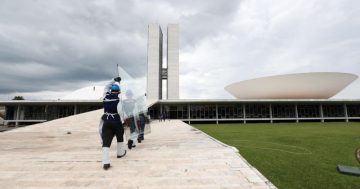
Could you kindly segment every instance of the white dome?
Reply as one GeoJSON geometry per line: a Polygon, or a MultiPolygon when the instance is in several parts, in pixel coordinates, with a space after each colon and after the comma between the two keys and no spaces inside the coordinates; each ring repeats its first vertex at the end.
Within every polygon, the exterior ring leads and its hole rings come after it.
{"type": "Polygon", "coordinates": [[[313,73],[304,73],[281,75],[265,77],[242,81],[231,84],[225,87],[226,90],[235,97],[239,99],[327,99],[333,96],[342,90],[356,79],[358,76],[349,73],[327,72],[315,72],[313,73]]]}
{"type": "Polygon", "coordinates": [[[103,92],[104,90],[104,86],[87,86],[89,87],[85,87],[72,92],[61,99],[65,100],[97,100],[102,99],[103,92]]]}

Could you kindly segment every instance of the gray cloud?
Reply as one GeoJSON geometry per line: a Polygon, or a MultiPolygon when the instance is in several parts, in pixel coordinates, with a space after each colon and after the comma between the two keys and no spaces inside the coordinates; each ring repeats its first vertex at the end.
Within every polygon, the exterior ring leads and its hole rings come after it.
{"type": "Polygon", "coordinates": [[[134,77],[140,77],[146,75],[146,59],[147,25],[153,22],[159,22],[165,31],[167,23],[185,23],[181,26],[190,30],[183,29],[183,46],[194,45],[199,41],[216,32],[211,26],[215,22],[227,18],[236,12],[236,1],[225,3],[221,1],[214,1],[208,5],[207,1],[185,4],[181,1],[86,1],[3,1],[0,10],[0,68],[1,81],[0,93],[4,94],[16,92],[32,92],[46,90],[60,91],[66,89],[77,89],[77,85],[85,82],[107,80],[115,75],[115,65],[119,64],[134,77]]]}
{"type": "Polygon", "coordinates": [[[0,38],[0,54],[1,80],[0,93],[9,93],[14,91],[23,92],[28,92],[46,90],[62,90],[66,87],[77,88],[76,84],[87,81],[96,81],[108,79],[115,75],[116,64],[120,65],[135,77],[143,76],[146,71],[146,24],[142,29],[121,27],[124,24],[131,24],[122,22],[128,14],[126,3],[119,6],[114,2],[115,7],[103,5],[97,5],[93,2],[84,1],[70,2],[48,2],[38,1],[26,2],[6,1],[0,10],[1,20],[0,25],[1,29],[0,38]],[[125,15],[113,15],[114,12],[123,12],[125,15]],[[15,9],[20,14],[12,14],[15,9]]]}
{"type": "MultiPolygon", "coordinates": [[[[309,2],[304,0],[284,1],[253,1],[249,0],[239,1],[204,0],[187,3],[181,0],[125,1],[91,1],[87,0],[65,1],[35,1],[5,0],[0,7],[0,99],[7,99],[9,95],[19,94],[29,95],[33,98],[42,98],[42,91],[47,97],[59,98],[59,95],[93,83],[107,80],[115,75],[116,64],[120,65],[135,78],[143,77],[146,73],[147,24],[156,22],[161,24],[165,35],[167,23],[180,23],[180,48],[180,92],[182,98],[230,98],[223,87],[235,81],[269,75],[317,71],[337,71],[354,73],[360,75],[360,27],[359,2],[354,0],[336,1],[317,0],[309,2]]],[[[360,98],[360,82],[356,81],[336,97],[343,98],[360,98]]]]}
{"type": "MultiPolygon", "coordinates": [[[[190,70],[196,65],[201,69],[192,73],[182,72],[186,75],[180,80],[186,88],[183,96],[190,97],[193,90],[202,91],[201,94],[212,94],[206,97],[227,98],[228,94],[224,91],[223,87],[233,82],[264,76],[280,74],[308,72],[347,72],[360,75],[359,24],[360,12],[356,1],[325,1],[321,0],[313,1],[279,1],[243,1],[233,20],[230,20],[221,33],[197,44],[196,49],[192,52],[183,52],[181,57],[184,66],[183,70],[190,70]],[[194,77],[190,84],[188,80],[195,74],[199,78],[197,83],[194,77]],[[203,82],[204,78],[208,82],[203,82]]],[[[356,81],[342,92],[334,98],[360,98],[360,82],[356,81]]]]}

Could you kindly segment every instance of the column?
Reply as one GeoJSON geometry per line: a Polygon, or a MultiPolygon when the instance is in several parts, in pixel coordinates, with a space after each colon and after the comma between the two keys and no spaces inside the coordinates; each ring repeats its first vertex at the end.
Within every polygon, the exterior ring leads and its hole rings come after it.
{"type": "Polygon", "coordinates": [[[75,103],[74,108],[74,115],[78,114],[77,113],[77,105],[75,103]]]}
{"type": "Polygon", "coordinates": [[[188,116],[189,124],[192,122],[190,121],[191,119],[191,111],[190,104],[188,104],[188,116]]]}
{"type": "Polygon", "coordinates": [[[346,122],[349,122],[348,111],[347,110],[347,106],[348,105],[344,104],[344,108],[345,118],[346,122]]]}
{"type": "Polygon", "coordinates": [[[296,123],[299,123],[298,110],[297,104],[295,104],[295,113],[296,119],[296,123]]]}
{"type": "Polygon", "coordinates": [[[16,119],[15,126],[18,126],[19,124],[19,122],[18,122],[20,118],[20,105],[18,105],[17,108],[16,115],[16,119]]]}
{"type": "Polygon", "coordinates": [[[244,103],[243,105],[243,114],[244,124],[246,124],[246,107],[244,103]]]}
{"type": "Polygon", "coordinates": [[[325,122],[324,121],[323,108],[321,103],[319,106],[321,119],[321,122],[325,122]]]}
{"type": "Polygon", "coordinates": [[[216,104],[216,124],[218,124],[218,104],[216,104]]]}
{"type": "Polygon", "coordinates": [[[270,119],[270,123],[273,123],[272,108],[272,106],[270,103],[269,105],[269,109],[270,119]]]}

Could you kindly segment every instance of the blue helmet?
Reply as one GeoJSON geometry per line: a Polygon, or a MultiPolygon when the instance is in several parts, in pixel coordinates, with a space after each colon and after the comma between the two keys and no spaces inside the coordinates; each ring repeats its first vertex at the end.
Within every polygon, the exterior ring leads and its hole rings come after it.
{"type": "Polygon", "coordinates": [[[120,87],[118,85],[114,84],[111,86],[111,92],[120,92],[120,87]]]}

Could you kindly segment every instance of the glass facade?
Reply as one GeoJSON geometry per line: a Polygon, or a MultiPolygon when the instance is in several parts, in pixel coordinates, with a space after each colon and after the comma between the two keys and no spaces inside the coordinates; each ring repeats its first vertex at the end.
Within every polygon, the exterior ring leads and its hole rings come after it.
{"type": "Polygon", "coordinates": [[[246,114],[245,118],[270,118],[270,111],[269,104],[246,104],[245,106],[246,114]]]}
{"type": "Polygon", "coordinates": [[[171,119],[179,119],[185,121],[237,121],[241,122],[252,121],[286,121],[319,120],[323,121],[330,120],[355,120],[360,117],[360,104],[351,104],[347,105],[344,103],[325,103],[321,102],[302,103],[290,102],[289,103],[285,102],[253,103],[245,102],[225,103],[194,103],[190,102],[181,104],[162,103],[160,102],[149,108],[149,113],[152,118],[158,119],[161,112],[166,114],[171,119]],[[347,112],[348,118],[346,115],[347,112]]]}
{"type": "MultiPolygon", "coordinates": [[[[218,118],[221,119],[242,119],[244,118],[243,107],[241,104],[239,105],[222,105],[218,106],[218,118]]],[[[215,108],[213,111],[216,113],[216,106],[214,106],[215,108]]],[[[213,119],[216,119],[216,117],[213,117],[213,119]]]]}
{"type": "Polygon", "coordinates": [[[190,105],[190,115],[191,119],[216,119],[216,106],[214,105],[190,105]]]}
{"type": "MultiPolygon", "coordinates": [[[[315,102],[262,102],[264,103],[256,102],[205,102],[201,103],[197,102],[188,102],[184,101],[183,103],[159,102],[155,104],[148,109],[148,113],[152,119],[159,119],[161,115],[165,115],[169,119],[178,119],[189,122],[194,121],[215,121],[213,122],[226,121],[242,122],[251,121],[267,121],[271,122],[276,121],[304,121],[308,120],[323,121],[332,120],[355,121],[360,120],[360,103],[356,102],[339,102],[333,103],[329,102],[325,103],[323,101],[315,102]]],[[[25,122],[28,120],[36,122],[48,121],[103,108],[101,102],[93,103],[85,103],[78,104],[58,104],[54,103],[40,104],[23,104],[5,105],[5,120],[18,123],[17,119],[21,122],[25,122]]]]}
{"type": "Polygon", "coordinates": [[[320,106],[318,105],[305,105],[299,104],[301,105],[297,105],[298,117],[301,118],[320,118],[320,106]]]}
{"type": "Polygon", "coordinates": [[[360,115],[360,105],[358,104],[349,104],[348,106],[347,104],[348,116],[349,117],[358,117],[359,119],[360,115]]]}
{"type": "Polygon", "coordinates": [[[323,116],[326,117],[345,117],[345,106],[342,104],[334,104],[330,105],[322,105],[323,112],[323,116]]]}
{"type": "Polygon", "coordinates": [[[281,104],[273,104],[272,107],[272,117],[275,118],[296,118],[296,113],[295,109],[296,107],[295,105],[281,104]]]}
{"type": "Polygon", "coordinates": [[[94,110],[101,109],[103,104],[99,103],[99,105],[22,105],[10,106],[6,106],[6,110],[5,119],[8,120],[37,120],[42,121],[47,120],[47,121],[65,117],[94,110]]]}

